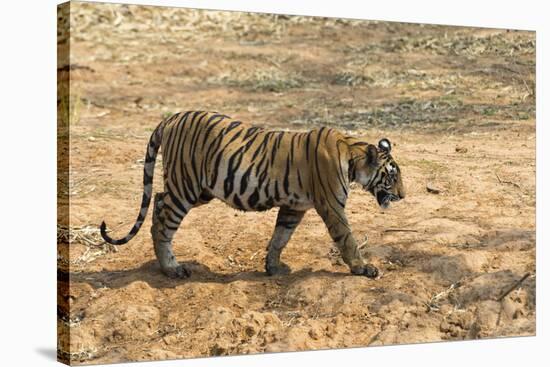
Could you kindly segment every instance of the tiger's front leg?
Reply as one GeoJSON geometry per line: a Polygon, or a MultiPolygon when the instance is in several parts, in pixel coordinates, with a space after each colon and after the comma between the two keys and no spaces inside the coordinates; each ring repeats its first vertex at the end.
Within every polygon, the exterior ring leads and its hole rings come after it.
{"type": "Polygon", "coordinates": [[[348,265],[353,274],[366,276],[370,278],[376,278],[379,273],[378,269],[364,260],[359,250],[348,223],[347,218],[343,210],[339,211],[331,209],[318,209],[317,211],[324,221],[331,237],[335,243],[341,254],[345,263],[348,265]]]}
{"type": "Polygon", "coordinates": [[[268,253],[266,257],[266,263],[265,267],[268,275],[282,275],[290,273],[290,268],[285,264],[280,261],[280,256],[283,249],[285,247],[296,228],[302,219],[305,213],[304,211],[296,211],[282,206],[278,213],[275,230],[271,239],[268,245],[268,253]]]}

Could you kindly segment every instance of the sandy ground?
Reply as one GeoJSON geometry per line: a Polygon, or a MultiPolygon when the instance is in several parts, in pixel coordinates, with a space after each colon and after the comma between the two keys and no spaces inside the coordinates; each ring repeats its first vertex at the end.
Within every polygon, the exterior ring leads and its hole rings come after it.
{"type": "MultiPolygon", "coordinates": [[[[311,18],[296,18],[112,5],[73,5],[71,24],[71,95],[61,93],[60,105],[71,108],[59,121],[70,120],[70,172],[60,176],[60,216],[72,229],[59,228],[58,254],[59,300],[59,357],[81,364],[442,341],[535,334],[535,35],[529,32],[311,18]],[[143,156],[150,131],[169,113],[190,109],[218,111],[263,126],[301,131],[325,124],[375,142],[383,136],[392,140],[395,158],[401,166],[408,197],[383,212],[369,193],[353,189],[346,210],[358,242],[368,241],[362,250],[383,273],[377,281],[348,274],[319,216],[309,211],[281,257],[293,269],[289,276],[267,277],[263,271],[266,245],[274,227],[276,212],[250,213],[236,211],[217,201],[195,209],[185,219],[174,240],[177,259],[193,266],[191,278],[172,281],[161,274],[153,252],[149,215],[140,233],[127,245],[114,248],[101,242],[96,226],[105,219],[116,236],[124,235],[133,223],[141,201],[143,156]]],[[[67,68],[57,71],[61,79],[67,76],[67,68]]],[[[161,176],[157,174],[155,186],[160,192],[161,176]]]]}

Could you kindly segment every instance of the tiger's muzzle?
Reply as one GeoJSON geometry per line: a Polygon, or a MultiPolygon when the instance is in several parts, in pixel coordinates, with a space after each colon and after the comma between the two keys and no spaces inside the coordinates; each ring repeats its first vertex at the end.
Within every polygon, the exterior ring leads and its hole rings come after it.
{"type": "Polygon", "coordinates": [[[390,202],[394,201],[398,201],[402,198],[401,197],[392,193],[388,192],[384,190],[379,190],[376,195],[376,199],[380,207],[384,209],[388,208],[390,204],[390,202]]]}

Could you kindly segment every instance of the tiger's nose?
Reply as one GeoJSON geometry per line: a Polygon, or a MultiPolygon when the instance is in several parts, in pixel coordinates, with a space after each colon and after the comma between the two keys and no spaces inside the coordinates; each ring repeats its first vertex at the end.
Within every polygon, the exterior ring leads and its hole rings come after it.
{"type": "Polygon", "coordinates": [[[404,199],[406,195],[405,194],[404,190],[400,190],[398,193],[399,200],[400,199],[404,199]]]}

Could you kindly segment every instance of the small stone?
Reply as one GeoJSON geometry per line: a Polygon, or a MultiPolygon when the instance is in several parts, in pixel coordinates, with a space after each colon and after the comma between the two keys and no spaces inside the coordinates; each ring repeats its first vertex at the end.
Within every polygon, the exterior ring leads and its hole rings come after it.
{"type": "Polygon", "coordinates": [[[320,326],[316,325],[317,326],[312,326],[312,327],[309,331],[309,335],[312,339],[317,340],[321,339],[323,335],[324,334],[322,329],[320,326]]]}
{"type": "Polygon", "coordinates": [[[439,194],[440,192],[440,190],[436,188],[431,184],[427,184],[426,187],[427,192],[434,194],[439,194]]]}
{"type": "Polygon", "coordinates": [[[172,334],[163,337],[163,340],[167,346],[168,345],[176,344],[178,340],[178,336],[174,334],[172,334]]]}

